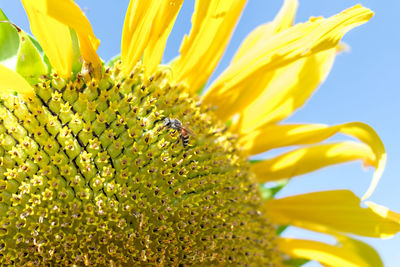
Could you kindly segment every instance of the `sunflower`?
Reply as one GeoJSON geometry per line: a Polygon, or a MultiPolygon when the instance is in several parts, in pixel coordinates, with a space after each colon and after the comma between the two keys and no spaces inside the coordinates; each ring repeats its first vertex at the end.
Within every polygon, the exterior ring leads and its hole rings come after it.
{"type": "Polygon", "coordinates": [[[200,95],[223,53],[246,1],[196,1],[191,30],[181,44],[179,56],[166,66],[160,64],[166,42],[184,0],[130,0],[124,23],[120,55],[106,64],[101,60],[96,51],[100,43],[80,8],[71,0],[22,0],[34,38],[12,23],[1,12],[0,45],[0,86],[1,92],[0,119],[0,252],[2,265],[134,265],[185,266],[192,265],[297,266],[309,260],[315,260],[327,266],[383,266],[380,258],[373,248],[349,235],[384,238],[400,232],[400,215],[380,205],[366,201],[367,207],[361,207],[361,199],[349,190],[332,190],[279,198],[273,197],[293,177],[335,164],[356,160],[375,168],[371,184],[362,199],[368,199],[381,177],[386,161],[385,149],[378,135],[366,124],[354,122],[331,126],[320,124],[288,124],[282,122],[304,103],[327,75],[337,54],[342,48],[340,40],[349,30],[369,20],[374,13],[359,4],[329,18],[312,18],[307,22],[293,25],[297,0],[286,0],[274,20],[255,29],[243,42],[227,69],[200,95]],[[316,241],[279,237],[289,225],[331,235],[337,240],[336,246],[316,241]],[[251,156],[270,150],[290,146],[298,147],[275,157],[253,161],[251,156]],[[354,137],[359,141],[322,142],[338,133],[354,137]],[[273,181],[274,187],[261,186],[273,181]]]}

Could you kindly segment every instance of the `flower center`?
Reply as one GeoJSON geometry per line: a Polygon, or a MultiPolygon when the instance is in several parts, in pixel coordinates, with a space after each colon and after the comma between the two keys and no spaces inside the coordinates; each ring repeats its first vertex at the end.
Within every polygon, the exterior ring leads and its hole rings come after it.
{"type": "Polygon", "coordinates": [[[35,87],[37,98],[25,101],[17,96],[4,98],[0,106],[0,217],[0,253],[4,262],[17,265],[29,263],[97,264],[106,265],[157,263],[162,265],[231,263],[238,264],[254,263],[259,266],[276,261],[276,252],[273,244],[274,232],[263,214],[258,186],[253,180],[248,161],[238,152],[235,136],[231,135],[224,126],[215,119],[211,111],[198,104],[198,99],[187,93],[183,85],[169,83],[169,71],[160,67],[152,77],[146,79],[139,65],[128,78],[123,76],[118,64],[104,72],[100,80],[91,78],[90,73],[78,74],[74,81],[65,81],[56,75],[46,78],[35,87]]]}

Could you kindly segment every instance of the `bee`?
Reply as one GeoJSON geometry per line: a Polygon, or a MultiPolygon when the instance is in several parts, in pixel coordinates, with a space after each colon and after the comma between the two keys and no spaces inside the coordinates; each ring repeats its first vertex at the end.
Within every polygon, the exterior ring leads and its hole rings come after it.
{"type": "Polygon", "coordinates": [[[189,141],[189,136],[194,134],[189,128],[182,124],[182,122],[177,119],[175,119],[167,117],[167,118],[164,119],[162,128],[166,128],[172,129],[178,131],[184,147],[185,147],[188,145],[189,141]]]}

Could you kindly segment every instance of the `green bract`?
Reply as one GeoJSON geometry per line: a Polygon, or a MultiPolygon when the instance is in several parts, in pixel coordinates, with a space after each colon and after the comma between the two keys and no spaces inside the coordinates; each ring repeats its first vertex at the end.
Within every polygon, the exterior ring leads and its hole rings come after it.
{"type": "Polygon", "coordinates": [[[50,68],[50,64],[46,56],[43,55],[43,52],[36,40],[23,31],[15,25],[10,22],[0,8],[0,64],[6,66],[19,74],[32,85],[38,83],[40,76],[47,73],[50,68]]]}

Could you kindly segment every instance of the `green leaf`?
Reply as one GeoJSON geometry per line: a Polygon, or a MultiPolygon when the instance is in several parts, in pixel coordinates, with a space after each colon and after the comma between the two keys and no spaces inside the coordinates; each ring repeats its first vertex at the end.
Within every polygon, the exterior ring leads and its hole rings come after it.
{"type": "Polygon", "coordinates": [[[18,35],[16,28],[11,24],[6,16],[0,8],[0,63],[5,66],[14,70],[17,59],[16,58],[20,41],[18,35]]]}
{"type": "Polygon", "coordinates": [[[199,95],[203,95],[201,94],[205,93],[206,86],[207,82],[204,83],[204,84],[197,89],[196,94],[199,95]]]}
{"type": "Polygon", "coordinates": [[[290,226],[288,225],[279,225],[276,230],[276,234],[279,235],[280,235],[290,226]]]}
{"type": "Polygon", "coordinates": [[[43,60],[40,52],[32,41],[28,34],[21,30],[18,32],[20,39],[20,44],[17,56],[17,61],[15,69],[17,73],[21,74],[31,85],[38,83],[41,75],[48,73],[48,66],[43,60]]]}
{"type": "Polygon", "coordinates": [[[261,185],[260,189],[261,193],[263,199],[266,200],[272,199],[275,195],[287,185],[289,181],[289,179],[285,179],[272,183],[275,185],[273,186],[267,186],[268,183],[266,184],[261,185]]]}

